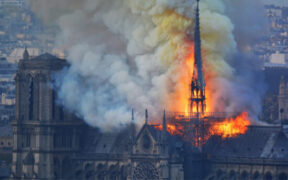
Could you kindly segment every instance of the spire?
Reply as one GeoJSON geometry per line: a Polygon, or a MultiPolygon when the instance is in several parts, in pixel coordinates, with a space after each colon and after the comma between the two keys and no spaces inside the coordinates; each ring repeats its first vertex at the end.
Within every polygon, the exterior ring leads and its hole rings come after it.
{"type": "Polygon", "coordinates": [[[133,150],[133,145],[135,141],[136,131],[135,124],[134,113],[134,109],[132,109],[131,118],[131,146],[132,144],[131,148],[132,146],[131,153],[133,150]]]}
{"type": "Polygon", "coordinates": [[[198,113],[204,113],[205,111],[205,84],[203,76],[202,65],[201,44],[200,22],[199,1],[200,0],[197,0],[196,8],[194,34],[194,62],[193,73],[191,82],[190,87],[190,104],[189,111],[191,117],[192,115],[193,117],[194,113],[200,114],[198,113]]]}
{"type": "Polygon", "coordinates": [[[162,141],[166,141],[167,127],[166,116],[166,112],[164,109],[163,115],[162,130],[162,141]]]}
{"type": "Polygon", "coordinates": [[[146,108],[145,113],[145,124],[148,124],[148,110],[146,108]]]}
{"type": "Polygon", "coordinates": [[[202,62],[201,45],[201,40],[200,23],[200,19],[199,4],[199,0],[197,0],[196,12],[195,23],[195,32],[194,37],[195,45],[194,52],[195,64],[195,68],[197,68],[197,74],[200,88],[203,90],[205,85],[203,77],[202,66],[202,62]]]}
{"type": "Polygon", "coordinates": [[[24,60],[28,60],[29,58],[29,53],[27,49],[27,48],[26,46],[23,54],[23,58],[24,60]]]}
{"type": "Polygon", "coordinates": [[[167,132],[165,131],[167,131],[167,127],[166,116],[166,112],[164,109],[163,116],[163,123],[162,128],[163,126],[163,131],[167,132]]]}
{"type": "Polygon", "coordinates": [[[134,109],[132,109],[131,120],[131,121],[134,125],[135,122],[134,119],[135,121],[134,116],[134,109]]]}
{"type": "Polygon", "coordinates": [[[190,95],[189,102],[190,100],[189,109],[190,122],[194,121],[194,125],[192,129],[188,127],[189,131],[184,133],[188,138],[192,140],[192,144],[197,147],[202,146],[203,144],[204,136],[203,138],[203,133],[205,129],[203,120],[202,115],[204,115],[206,109],[206,105],[205,100],[206,102],[205,91],[205,84],[202,66],[201,43],[200,21],[199,0],[197,0],[196,3],[195,17],[194,36],[194,60],[193,73],[191,82],[190,87],[190,95]]]}

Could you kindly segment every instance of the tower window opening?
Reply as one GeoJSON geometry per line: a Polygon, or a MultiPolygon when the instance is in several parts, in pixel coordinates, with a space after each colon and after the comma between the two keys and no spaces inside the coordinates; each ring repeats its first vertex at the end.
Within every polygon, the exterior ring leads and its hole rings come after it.
{"type": "Polygon", "coordinates": [[[33,80],[31,80],[29,88],[29,120],[33,120],[34,108],[34,84],[33,80]]]}

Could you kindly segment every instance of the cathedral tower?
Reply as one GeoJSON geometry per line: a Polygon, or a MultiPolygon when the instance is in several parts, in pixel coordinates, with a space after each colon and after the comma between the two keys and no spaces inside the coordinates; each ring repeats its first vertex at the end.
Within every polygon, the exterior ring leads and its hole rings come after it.
{"type": "Polygon", "coordinates": [[[70,165],[70,155],[79,149],[79,136],[82,122],[70,114],[66,113],[63,108],[57,101],[57,93],[52,87],[52,79],[53,73],[59,71],[69,64],[65,61],[49,54],[44,54],[34,58],[29,57],[29,53],[26,49],[23,55],[23,59],[19,61],[17,74],[15,78],[16,84],[16,107],[15,120],[12,122],[14,134],[13,157],[11,179],[48,179],[65,178],[65,173],[70,165]]]}

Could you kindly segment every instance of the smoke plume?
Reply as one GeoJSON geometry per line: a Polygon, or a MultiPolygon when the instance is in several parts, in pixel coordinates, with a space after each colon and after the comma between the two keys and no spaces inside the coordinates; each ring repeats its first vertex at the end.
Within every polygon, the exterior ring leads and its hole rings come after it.
{"type": "MultiPolygon", "coordinates": [[[[56,84],[59,91],[59,100],[69,110],[76,113],[90,125],[98,127],[106,131],[114,130],[130,122],[130,112],[133,107],[136,111],[138,123],[143,123],[142,113],[147,107],[150,120],[160,120],[161,112],[164,108],[175,111],[184,111],[182,101],[187,99],[187,91],[189,86],[189,82],[178,80],[183,78],[190,81],[189,68],[185,61],[191,52],[194,18],[195,4],[194,0],[81,0],[52,0],[46,1],[30,0],[31,8],[43,18],[48,23],[57,23],[60,30],[57,37],[57,46],[66,50],[67,58],[72,66],[57,75],[56,84]]],[[[235,25],[227,14],[233,17],[233,13],[229,13],[228,9],[237,9],[239,4],[230,2],[226,0],[200,0],[201,31],[205,79],[208,88],[209,111],[220,111],[239,112],[244,110],[249,111],[256,117],[260,112],[260,96],[257,89],[252,86],[253,82],[245,80],[253,79],[254,73],[250,72],[246,74],[238,73],[235,60],[249,63],[249,58],[240,55],[235,38],[234,29],[235,25]]],[[[242,6],[249,4],[244,0],[242,6]]]]}

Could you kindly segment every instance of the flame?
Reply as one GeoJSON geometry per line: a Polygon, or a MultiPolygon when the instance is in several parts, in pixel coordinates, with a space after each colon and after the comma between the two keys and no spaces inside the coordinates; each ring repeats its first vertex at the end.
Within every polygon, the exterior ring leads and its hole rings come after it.
{"type": "MultiPolygon", "coordinates": [[[[183,130],[184,127],[176,127],[176,125],[172,124],[167,124],[167,132],[172,135],[175,136],[175,135],[182,136],[183,136],[183,132],[184,128],[183,130]]],[[[152,124],[150,125],[154,126],[154,128],[161,131],[163,130],[163,126],[158,124],[152,124]]]]}
{"type": "Polygon", "coordinates": [[[235,118],[230,118],[226,119],[222,122],[216,123],[211,126],[209,130],[210,134],[213,135],[218,135],[222,137],[223,139],[226,138],[236,137],[237,136],[245,133],[247,130],[250,123],[249,117],[247,112],[244,112],[235,118]]]}
{"type": "MultiPolygon", "coordinates": [[[[167,131],[172,135],[186,136],[184,132],[185,127],[183,122],[189,121],[189,106],[190,90],[189,85],[190,85],[193,73],[195,71],[194,66],[195,59],[194,52],[194,42],[190,39],[189,35],[183,36],[178,32],[186,32],[188,28],[191,28],[192,21],[188,18],[180,15],[174,11],[166,11],[154,18],[154,23],[159,25],[158,28],[158,32],[166,32],[160,37],[170,37],[171,39],[169,46],[162,51],[162,61],[164,61],[168,64],[172,63],[176,66],[171,72],[171,81],[173,85],[171,88],[171,92],[164,102],[171,112],[182,112],[183,117],[174,117],[176,122],[170,123],[167,124],[167,131]],[[173,21],[177,20],[176,25],[173,21]],[[171,24],[175,24],[172,27],[171,24]]],[[[217,121],[209,122],[209,116],[206,120],[206,113],[215,111],[221,109],[215,101],[213,86],[214,88],[213,79],[218,76],[217,71],[215,71],[215,67],[205,60],[205,55],[203,61],[203,72],[206,85],[205,89],[206,99],[206,105],[205,112],[199,117],[209,125],[205,129],[204,136],[196,136],[194,146],[202,146],[210,137],[215,135],[220,136],[223,138],[229,138],[237,136],[246,132],[248,127],[250,124],[248,113],[244,112],[235,118],[226,118],[224,116],[222,121],[217,121]],[[216,103],[218,107],[215,107],[216,103]]],[[[156,129],[161,130],[163,129],[162,125],[152,124],[156,129]]],[[[191,113],[197,112],[196,107],[194,105],[191,113]]],[[[201,54],[205,54],[205,52],[201,54]]]]}
{"type": "MultiPolygon", "coordinates": [[[[189,86],[191,82],[192,77],[194,70],[194,61],[195,63],[194,54],[194,46],[193,42],[185,42],[190,45],[188,47],[186,55],[183,60],[179,62],[179,64],[176,69],[177,73],[174,73],[179,75],[174,90],[173,94],[170,95],[169,100],[173,99],[172,100],[172,104],[171,102],[166,102],[167,105],[168,103],[168,108],[170,111],[177,112],[184,112],[184,114],[188,116],[189,112],[189,104],[190,90],[189,86]]],[[[206,96],[206,112],[211,112],[213,108],[212,107],[211,98],[212,100],[212,94],[213,94],[209,83],[207,83],[206,86],[205,90],[206,96]]],[[[211,79],[212,76],[210,72],[206,72],[205,69],[203,69],[205,81],[208,82],[209,78],[211,79]]],[[[193,112],[197,112],[196,107],[197,106],[193,106],[193,112]]],[[[205,60],[203,63],[205,64],[205,60]]]]}
{"type": "MultiPolygon", "coordinates": [[[[245,134],[250,124],[249,116],[247,112],[243,112],[238,116],[234,118],[227,118],[222,121],[215,122],[215,121],[209,123],[209,119],[205,119],[207,126],[208,130],[204,132],[204,136],[196,136],[192,143],[195,147],[200,147],[204,145],[212,136],[219,136],[223,139],[236,137],[242,134],[245,134]]],[[[184,128],[185,127],[180,124],[174,124],[168,123],[167,126],[167,132],[174,136],[179,136],[184,138],[185,140],[184,128]]],[[[163,126],[158,124],[151,124],[155,129],[163,131],[163,126]]],[[[194,126],[193,131],[197,131],[194,126]]],[[[190,139],[185,139],[188,140],[190,139]]]]}

